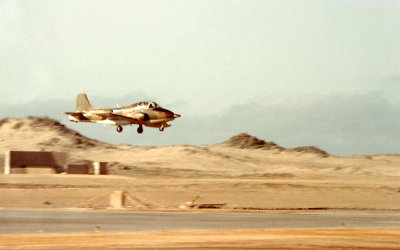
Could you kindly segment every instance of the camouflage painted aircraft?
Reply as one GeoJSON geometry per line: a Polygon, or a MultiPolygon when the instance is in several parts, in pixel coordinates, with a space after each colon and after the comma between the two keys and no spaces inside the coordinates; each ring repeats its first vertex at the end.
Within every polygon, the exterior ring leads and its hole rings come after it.
{"type": "Polygon", "coordinates": [[[85,93],[80,93],[77,97],[76,108],[75,112],[64,112],[69,116],[69,120],[73,122],[91,122],[109,125],[115,125],[117,132],[122,132],[122,126],[135,124],[139,125],[137,132],[142,134],[143,130],[143,126],[154,127],[162,131],[167,127],[172,126],[166,122],[168,122],[180,117],[181,116],[161,107],[156,102],[140,102],[135,104],[122,107],[101,109],[92,107],[85,93]]]}

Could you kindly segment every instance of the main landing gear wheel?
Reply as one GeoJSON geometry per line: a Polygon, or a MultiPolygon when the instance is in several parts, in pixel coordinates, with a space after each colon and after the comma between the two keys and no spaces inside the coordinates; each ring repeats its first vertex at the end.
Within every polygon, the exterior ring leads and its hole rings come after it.
{"type": "Polygon", "coordinates": [[[164,130],[164,126],[160,126],[162,127],[159,127],[159,131],[163,132],[164,130]]]}
{"type": "Polygon", "coordinates": [[[140,135],[143,131],[143,127],[141,126],[139,126],[137,130],[137,131],[140,135]]]}
{"type": "Polygon", "coordinates": [[[118,131],[116,132],[120,132],[119,133],[123,131],[123,130],[122,126],[117,126],[116,130],[118,131]]]}

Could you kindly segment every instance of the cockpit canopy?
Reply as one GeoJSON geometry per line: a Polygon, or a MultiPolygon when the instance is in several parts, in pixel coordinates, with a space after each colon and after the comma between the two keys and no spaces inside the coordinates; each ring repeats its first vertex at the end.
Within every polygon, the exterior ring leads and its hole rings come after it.
{"type": "Polygon", "coordinates": [[[132,105],[133,107],[144,106],[148,107],[149,108],[154,108],[161,107],[155,102],[138,102],[140,103],[136,103],[132,105]]]}

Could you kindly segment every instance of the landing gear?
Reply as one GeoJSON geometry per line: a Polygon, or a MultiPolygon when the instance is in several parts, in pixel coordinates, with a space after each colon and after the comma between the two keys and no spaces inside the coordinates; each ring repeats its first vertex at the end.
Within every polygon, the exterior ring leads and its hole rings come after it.
{"type": "Polygon", "coordinates": [[[137,130],[137,131],[140,135],[143,131],[143,127],[141,126],[139,126],[137,130]]]}
{"type": "Polygon", "coordinates": [[[116,130],[118,131],[116,132],[120,132],[119,133],[123,131],[123,130],[122,126],[117,126],[116,130]]]}
{"type": "Polygon", "coordinates": [[[159,128],[160,133],[161,132],[164,131],[164,125],[161,125],[159,128]]]}

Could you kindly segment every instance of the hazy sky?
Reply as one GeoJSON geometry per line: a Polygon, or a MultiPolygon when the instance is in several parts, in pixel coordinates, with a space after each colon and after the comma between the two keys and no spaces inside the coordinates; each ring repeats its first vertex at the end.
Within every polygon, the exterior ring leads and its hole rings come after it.
{"type": "Polygon", "coordinates": [[[241,132],[247,132],[262,139],[270,140],[287,147],[314,145],[334,154],[400,153],[400,28],[400,0],[308,0],[188,1],[71,1],[0,1],[0,117],[46,116],[58,119],[69,127],[94,138],[114,143],[130,143],[135,145],[198,144],[214,144],[241,132]],[[145,128],[144,134],[138,135],[135,128],[126,128],[122,134],[117,134],[114,127],[91,124],[72,124],[60,112],[74,110],[77,92],[86,92],[94,106],[105,107],[130,104],[143,100],[153,100],[183,116],[161,134],[157,129],[145,128]]]}

